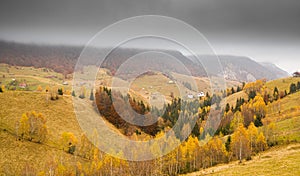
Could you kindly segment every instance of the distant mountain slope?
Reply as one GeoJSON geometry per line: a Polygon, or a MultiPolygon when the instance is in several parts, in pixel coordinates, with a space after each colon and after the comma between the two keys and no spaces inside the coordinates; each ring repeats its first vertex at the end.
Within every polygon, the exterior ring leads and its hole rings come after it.
{"type": "MultiPolygon", "coordinates": [[[[224,73],[225,78],[230,80],[247,81],[245,82],[253,81],[257,79],[261,79],[265,78],[268,80],[272,80],[288,76],[288,74],[284,72],[284,71],[277,67],[273,69],[270,69],[269,66],[265,66],[247,57],[241,56],[219,55],[219,59],[224,73]]],[[[201,61],[208,67],[212,67],[207,70],[213,70],[214,66],[217,61],[216,62],[216,57],[210,56],[200,56],[201,61]]],[[[221,70],[216,70],[215,72],[219,74],[223,73],[222,72],[221,70]]]]}
{"type": "Polygon", "coordinates": [[[282,78],[286,77],[290,75],[289,73],[281,69],[274,64],[273,63],[265,62],[261,62],[260,64],[264,66],[266,68],[273,73],[277,74],[276,75],[276,77],[281,78],[282,78]]]}
{"type": "Polygon", "coordinates": [[[52,69],[56,72],[65,74],[69,74],[73,72],[76,63],[79,55],[83,47],[65,46],[60,46],[40,45],[42,46],[31,44],[25,44],[9,42],[0,41],[0,63],[5,63],[10,65],[23,66],[33,66],[37,68],[48,68],[52,69]]]}
{"type": "MultiPolygon", "coordinates": [[[[260,64],[246,57],[238,56],[219,56],[222,67],[222,69],[216,66],[216,56],[200,56],[201,62],[205,64],[206,69],[200,64],[196,64],[188,57],[177,51],[167,50],[160,50],[157,52],[165,53],[165,55],[157,53],[158,54],[144,55],[139,55],[140,58],[151,60],[148,64],[143,63],[143,62],[135,64],[137,67],[132,68],[128,74],[134,74],[134,72],[147,70],[148,65],[150,64],[157,68],[162,68],[160,69],[182,74],[186,73],[184,69],[174,62],[160,62],[163,60],[172,58],[168,56],[171,56],[179,60],[194,76],[201,77],[207,76],[206,70],[210,70],[210,74],[215,75],[224,75],[226,79],[237,81],[251,81],[258,79],[266,78],[267,80],[271,80],[288,76],[288,74],[279,68],[271,64],[264,63],[260,64]]],[[[79,56],[83,48],[82,46],[53,46],[13,43],[0,41],[0,63],[6,63],[12,65],[24,66],[45,67],[50,68],[57,72],[65,74],[73,73],[76,64],[79,56]]],[[[119,48],[112,51],[107,57],[101,67],[108,68],[113,75],[121,64],[125,62],[129,58],[143,52],[151,51],[148,49],[131,49],[119,48]]],[[[96,52],[102,52],[101,50],[96,52]]]]}

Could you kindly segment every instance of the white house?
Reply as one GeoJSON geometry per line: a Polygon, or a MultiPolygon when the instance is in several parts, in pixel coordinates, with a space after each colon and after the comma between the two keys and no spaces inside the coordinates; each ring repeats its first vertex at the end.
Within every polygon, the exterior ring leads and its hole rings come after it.
{"type": "Polygon", "coordinates": [[[201,98],[199,97],[204,97],[205,96],[204,92],[201,92],[197,94],[198,97],[201,98]]]}
{"type": "Polygon", "coordinates": [[[194,98],[193,94],[188,94],[188,96],[187,94],[188,98],[193,99],[194,98]]]}

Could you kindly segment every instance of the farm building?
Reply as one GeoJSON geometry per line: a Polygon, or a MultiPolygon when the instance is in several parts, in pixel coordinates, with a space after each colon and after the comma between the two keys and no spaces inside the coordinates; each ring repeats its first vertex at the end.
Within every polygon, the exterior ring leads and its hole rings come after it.
{"type": "Polygon", "coordinates": [[[189,94],[186,96],[190,99],[193,99],[194,98],[193,94],[189,94]]]}
{"type": "Polygon", "coordinates": [[[197,94],[198,98],[203,97],[205,96],[204,92],[201,92],[197,94]]]}
{"type": "Polygon", "coordinates": [[[300,77],[300,72],[294,72],[293,75],[293,77],[300,77]]]}
{"type": "Polygon", "coordinates": [[[27,84],[25,83],[21,83],[20,82],[19,87],[25,89],[27,86],[27,84]]]}

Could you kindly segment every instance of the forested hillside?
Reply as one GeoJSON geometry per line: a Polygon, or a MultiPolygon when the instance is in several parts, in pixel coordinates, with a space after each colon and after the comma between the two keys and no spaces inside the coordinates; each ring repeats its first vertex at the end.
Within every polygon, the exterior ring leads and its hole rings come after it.
{"type": "MultiPolygon", "coordinates": [[[[233,87],[212,95],[208,94],[200,99],[190,100],[182,100],[175,97],[171,102],[165,105],[165,111],[153,126],[133,126],[121,120],[111,107],[111,90],[105,87],[97,88],[94,98],[90,91],[78,92],[74,91],[70,94],[75,98],[79,98],[90,103],[95,99],[95,104],[111,126],[130,139],[139,140],[146,140],[164,136],[179,120],[180,125],[173,129],[176,136],[176,141],[165,136],[164,141],[181,144],[173,151],[167,155],[150,161],[136,162],[121,160],[104,153],[95,147],[87,140],[88,136],[96,141],[98,135],[106,135],[103,133],[84,134],[80,129],[73,111],[71,96],[64,90],[54,85],[38,87],[36,91],[13,90],[7,90],[5,86],[1,86],[0,96],[1,100],[0,120],[1,150],[0,171],[11,175],[30,174],[45,174],[52,171],[55,175],[78,174],[90,175],[94,174],[133,175],[159,174],[176,175],[182,173],[187,173],[238,160],[244,162],[275,146],[300,142],[299,124],[300,110],[299,100],[300,78],[287,78],[268,82],[262,80],[233,87]],[[214,113],[221,113],[221,125],[210,123],[209,118],[214,122],[218,117],[214,113]],[[186,140],[180,137],[192,133],[186,140]],[[28,164],[27,161],[34,156],[33,163],[28,164]],[[195,126],[191,127],[189,121],[195,121],[195,126]],[[227,97],[225,102],[221,101],[222,97],[227,97]],[[216,134],[211,128],[217,128],[216,134]],[[220,107],[225,103],[224,109],[220,107]],[[181,113],[183,118],[178,118],[181,113]],[[34,125],[29,122],[35,121],[34,125]]],[[[140,115],[151,112],[158,115],[160,110],[149,106],[147,102],[143,102],[132,97],[127,105],[132,107],[140,115]]],[[[168,150],[168,146],[161,143],[153,143],[153,156],[157,156],[161,152],[168,150]]],[[[118,99],[122,105],[126,97],[119,95],[118,99]]],[[[133,117],[140,121],[139,116],[133,117]]]]}
{"type": "MultiPolygon", "coordinates": [[[[183,74],[187,74],[186,70],[176,62],[172,61],[171,57],[175,58],[186,67],[193,76],[201,77],[205,77],[208,75],[225,75],[226,79],[238,81],[252,81],[265,78],[271,80],[289,76],[286,72],[277,68],[270,69],[270,65],[266,64],[262,65],[246,57],[236,56],[208,56],[204,55],[198,56],[199,60],[196,62],[191,58],[177,51],[167,50],[155,50],[155,53],[139,55],[138,59],[142,61],[141,64],[137,61],[127,74],[131,74],[137,72],[146,70],[144,63],[145,59],[147,60],[147,65],[151,65],[155,68],[172,72],[183,74]],[[220,61],[221,67],[217,66],[217,57],[220,61]],[[169,60],[167,61],[162,62],[162,60],[169,60]]],[[[33,66],[37,68],[41,68],[43,67],[52,69],[57,72],[61,73],[65,75],[73,73],[80,54],[84,48],[83,46],[66,46],[23,44],[0,41],[0,63],[6,63],[11,65],[24,66],[33,66]]],[[[101,67],[109,69],[113,76],[118,69],[119,69],[120,65],[130,58],[140,53],[152,51],[148,49],[118,48],[111,51],[105,59],[101,67]]],[[[97,49],[97,52],[104,52],[105,48],[97,49]]],[[[85,62],[82,63],[86,65],[91,63],[85,62]]]]}

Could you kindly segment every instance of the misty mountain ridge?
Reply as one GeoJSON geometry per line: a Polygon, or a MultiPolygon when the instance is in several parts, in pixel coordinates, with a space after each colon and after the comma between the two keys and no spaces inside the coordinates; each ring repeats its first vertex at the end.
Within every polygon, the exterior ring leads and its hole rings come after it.
{"type": "MultiPolygon", "coordinates": [[[[210,75],[224,76],[226,80],[243,81],[247,82],[265,78],[271,80],[289,76],[289,74],[271,63],[259,63],[247,57],[241,56],[219,55],[217,58],[216,56],[204,55],[198,56],[200,63],[193,62],[191,57],[183,55],[181,52],[172,50],[158,49],[153,50],[149,49],[123,48],[117,48],[110,52],[110,53],[105,59],[101,67],[108,68],[113,75],[118,69],[127,59],[135,56],[140,53],[151,51],[165,53],[166,55],[161,54],[143,55],[139,55],[141,60],[148,59],[150,64],[157,68],[163,69],[174,72],[185,74],[185,70],[177,65],[173,62],[169,62],[166,64],[160,61],[164,59],[168,59],[172,56],[185,65],[186,68],[191,72],[193,76],[203,77],[207,76],[206,70],[208,70],[210,75]],[[221,68],[216,65],[217,61],[219,57],[221,68]]],[[[0,41],[0,63],[4,63],[12,65],[24,66],[45,67],[50,68],[57,72],[65,74],[70,74],[74,72],[74,68],[83,49],[83,46],[66,46],[44,45],[24,44],[0,41]]],[[[137,63],[135,67],[131,70],[131,73],[145,70],[147,66],[146,64],[137,63]]],[[[104,52],[105,48],[101,49],[97,49],[97,52],[104,52]]],[[[82,63],[87,65],[92,64],[87,62],[88,63],[82,63]]]]}
{"type": "Polygon", "coordinates": [[[275,65],[271,63],[259,63],[245,56],[220,55],[218,55],[218,57],[206,55],[201,55],[203,56],[197,56],[200,58],[201,62],[205,63],[205,65],[213,68],[209,68],[209,70],[214,68],[214,64],[217,63],[218,58],[222,67],[222,70],[217,70],[215,71],[219,74],[224,74],[225,79],[231,80],[244,81],[249,82],[254,81],[258,79],[263,79],[272,80],[289,76],[289,74],[275,65]]]}
{"type": "Polygon", "coordinates": [[[268,62],[260,62],[261,66],[262,65],[269,70],[274,73],[276,73],[276,76],[280,78],[283,77],[289,76],[290,74],[288,72],[281,69],[276,65],[272,63],[268,62]]]}

